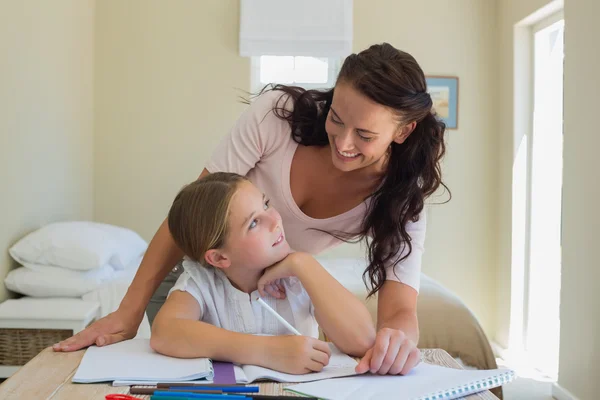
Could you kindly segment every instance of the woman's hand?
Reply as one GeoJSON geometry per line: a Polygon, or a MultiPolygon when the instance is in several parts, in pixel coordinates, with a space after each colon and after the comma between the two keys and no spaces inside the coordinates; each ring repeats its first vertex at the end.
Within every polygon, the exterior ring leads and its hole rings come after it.
{"type": "Polygon", "coordinates": [[[269,338],[269,344],[265,352],[265,367],[279,371],[292,374],[303,374],[321,371],[329,362],[331,351],[328,344],[318,339],[306,336],[292,335],[287,336],[274,336],[269,338]]]}
{"type": "Polygon", "coordinates": [[[382,375],[391,374],[389,375],[407,374],[413,368],[419,364],[421,358],[420,351],[414,342],[407,337],[403,331],[389,328],[383,328],[377,332],[375,344],[371,349],[369,349],[356,367],[356,372],[360,374],[364,373],[368,371],[382,375]]]}
{"type": "Polygon", "coordinates": [[[285,257],[284,259],[266,269],[258,282],[258,291],[262,297],[266,293],[278,299],[284,299],[286,296],[285,289],[280,280],[291,276],[295,276],[295,270],[298,266],[301,255],[299,252],[294,252],[285,257]]]}
{"type": "Polygon", "coordinates": [[[79,350],[92,345],[103,346],[115,343],[135,337],[142,319],[133,317],[130,313],[118,309],[114,312],[98,320],[84,330],[71,337],[53,345],[53,350],[67,352],[79,350]]]}

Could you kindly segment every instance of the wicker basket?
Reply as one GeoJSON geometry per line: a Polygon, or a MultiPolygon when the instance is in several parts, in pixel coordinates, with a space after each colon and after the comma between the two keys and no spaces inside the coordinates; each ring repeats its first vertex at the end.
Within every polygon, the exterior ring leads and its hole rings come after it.
{"type": "Polygon", "coordinates": [[[46,348],[73,335],[73,331],[69,329],[14,329],[0,328],[0,366],[19,366],[24,365],[33,358],[40,352],[46,348]]]}

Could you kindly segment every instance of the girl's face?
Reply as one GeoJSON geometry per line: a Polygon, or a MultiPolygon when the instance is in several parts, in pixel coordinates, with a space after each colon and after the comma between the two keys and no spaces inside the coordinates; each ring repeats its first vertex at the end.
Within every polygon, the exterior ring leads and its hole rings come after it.
{"type": "Polygon", "coordinates": [[[291,251],[286,239],[280,214],[269,205],[269,199],[249,181],[242,181],[239,185],[231,200],[228,224],[228,235],[221,252],[229,259],[229,265],[234,265],[238,268],[261,270],[285,258],[291,251]]]}
{"type": "Polygon", "coordinates": [[[383,160],[392,142],[402,143],[411,131],[410,127],[401,127],[395,114],[388,108],[373,101],[359,92],[350,84],[339,82],[335,88],[332,104],[326,120],[326,129],[331,149],[332,160],[335,167],[342,171],[352,171],[378,164],[378,162],[383,160]]]}

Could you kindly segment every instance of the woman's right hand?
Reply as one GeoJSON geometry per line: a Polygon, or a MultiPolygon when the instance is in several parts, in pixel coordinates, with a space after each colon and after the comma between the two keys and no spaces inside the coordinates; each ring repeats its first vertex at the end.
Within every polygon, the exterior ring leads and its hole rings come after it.
{"type": "Polygon", "coordinates": [[[329,346],[326,342],[307,336],[291,335],[287,336],[271,336],[266,351],[266,367],[279,371],[292,374],[304,374],[312,372],[319,372],[328,364],[331,353],[329,346]]]}
{"type": "Polygon", "coordinates": [[[137,318],[130,313],[118,308],[115,312],[111,313],[95,322],[84,330],[71,337],[53,345],[53,350],[65,352],[75,351],[92,345],[103,346],[115,343],[135,337],[144,314],[141,318],[137,318]]]}

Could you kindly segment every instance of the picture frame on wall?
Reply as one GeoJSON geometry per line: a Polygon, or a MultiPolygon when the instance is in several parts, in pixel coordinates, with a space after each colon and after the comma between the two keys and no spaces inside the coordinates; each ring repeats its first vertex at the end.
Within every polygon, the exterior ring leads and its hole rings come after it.
{"type": "Polygon", "coordinates": [[[452,76],[426,76],[427,90],[431,97],[433,102],[433,108],[437,114],[446,124],[446,129],[458,129],[458,88],[459,78],[452,76]]]}

